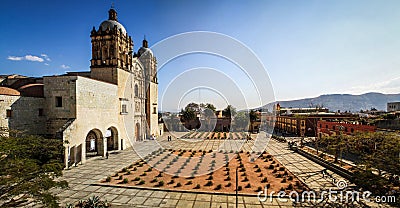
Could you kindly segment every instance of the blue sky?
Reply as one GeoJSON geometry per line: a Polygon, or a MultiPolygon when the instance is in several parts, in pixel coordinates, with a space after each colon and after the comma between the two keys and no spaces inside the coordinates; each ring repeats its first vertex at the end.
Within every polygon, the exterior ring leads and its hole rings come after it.
{"type": "MultiPolygon", "coordinates": [[[[358,94],[367,92],[400,93],[400,1],[393,0],[373,1],[364,0],[286,1],[183,1],[114,1],[119,19],[135,42],[135,51],[140,47],[142,38],[145,34],[151,45],[172,35],[193,31],[211,31],[225,34],[239,40],[253,50],[268,70],[277,100],[286,100],[317,96],[322,94],[341,93],[351,93],[358,94]]],[[[34,76],[61,74],[67,71],[89,71],[91,51],[90,32],[93,26],[97,28],[102,21],[108,18],[107,12],[112,1],[97,0],[89,1],[9,1],[2,1],[0,11],[2,28],[0,32],[0,74],[19,74],[34,76]]],[[[214,58],[199,57],[194,67],[209,66],[214,58]]],[[[172,76],[170,72],[159,77],[161,93],[172,76]]],[[[221,71],[229,71],[229,64],[215,64],[220,67],[226,67],[221,71]]],[[[175,67],[184,64],[176,63],[175,67]]]]}

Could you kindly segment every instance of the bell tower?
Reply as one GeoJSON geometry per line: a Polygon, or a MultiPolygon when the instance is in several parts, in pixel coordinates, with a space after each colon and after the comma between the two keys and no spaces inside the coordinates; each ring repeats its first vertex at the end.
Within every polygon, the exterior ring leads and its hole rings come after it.
{"type": "Polygon", "coordinates": [[[117,84],[118,80],[117,74],[117,69],[128,71],[132,71],[133,67],[132,65],[133,61],[133,47],[134,45],[131,36],[128,35],[123,25],[118,22],[117,13],[112,7],[108,12],[109,18],[101,23],[97,31],[94,26],[91,32],[92,53],[91,66],[90,65],[92,78],[112,83],[117,84]]]}

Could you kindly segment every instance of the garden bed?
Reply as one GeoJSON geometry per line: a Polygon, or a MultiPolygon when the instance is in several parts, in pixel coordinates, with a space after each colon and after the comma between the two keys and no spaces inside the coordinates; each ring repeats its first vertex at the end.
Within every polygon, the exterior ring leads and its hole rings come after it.
{"type": "Polygon", "coordinates": [[[197,151],[175,150],[177,151],[163,149],[154,152],[143,160],[138,161],[100,182],[116,185],[128,186],[154,187],[154,188],[178,190],[196,190],[194,191],[233,193],[235,192],[236,174],[236,169],[238,166],[238,189],[239,193],[256,194],[267,186],[268,192],[275,191],[275,192],[284,191],[288,193],[294,190],[300,192],[308,189],[306,186],[269,154],[264,152],[261,156],[256,159],[250,159],[256,155],[248,152],[227,152],[197,151]]]}

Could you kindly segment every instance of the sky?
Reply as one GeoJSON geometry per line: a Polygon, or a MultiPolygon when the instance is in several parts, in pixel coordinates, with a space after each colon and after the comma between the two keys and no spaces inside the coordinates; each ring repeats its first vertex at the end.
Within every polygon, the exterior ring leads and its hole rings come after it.
{"type": "MultiPolygon", "coordinates": [[[[290,100],[318,96],[324,94],[344,93],[359,94],[369,92],[400,93],[400,1],[394,0],[371,1],[367,0],[349,0],[247,1],[210,1],[206,0],[198,1],[117,1],[94,0],[90,1],[14,1],[4,0],[0,7],[0,23],[3,27],[0,31],[0,74],[19,74],[29,76],[57,75],[70,71],[88,71],[90,67],[91,51],[90,32],[94,26],[98,29],[100,23],[108,18],[108,12],[113,1],[118,14],[118,18],[132,37],[137,51],[145,34],[151,47],[173,35],[195,31],[209,31],[223,34],[240,42],[250,49],[264,66],[273,87],[273,94],[276,100],[290,100]]],[[[183,56],[165,65],[165,70],[159,72],[160,100],[174,80],[188,69],[199,68],[213,68],[238,84],[245,94],[251,94],[251,80],[244,80],[239,67],[232,63],[219,57],[208,54],[193,54],[189,57],[183,56]]],[[[216,92],[205,88],[202,90],[188,90],[182,102],[196,101],[207,102],[214,99],[218,108],[222,108],[227,102],[216,92]]],[[[247,98],[247,105],[254,107],[260,104],[253,98],[247,98]]],[[[179,108],[184,104],[175,103],[179,108]]]]}

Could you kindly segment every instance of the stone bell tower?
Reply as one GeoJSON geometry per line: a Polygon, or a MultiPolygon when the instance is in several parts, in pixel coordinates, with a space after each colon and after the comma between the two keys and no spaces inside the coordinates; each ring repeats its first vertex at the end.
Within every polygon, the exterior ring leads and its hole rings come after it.
{"type": "Polygon", "coordinates": [[[131,38],[127,33],[123,25],[118,22],[117,13],[112,7],[109,11],[109,18],[101,23],[98,30],[94,27],[91,32],[92,53],[91,66],[91,77],[95,79],[117,84],[118,82],[118,74],[117,69],[124,70],[129,72],[133,70],[132,61],[133,63],[133,42],[131,38]]]}

